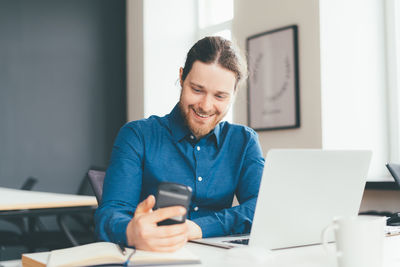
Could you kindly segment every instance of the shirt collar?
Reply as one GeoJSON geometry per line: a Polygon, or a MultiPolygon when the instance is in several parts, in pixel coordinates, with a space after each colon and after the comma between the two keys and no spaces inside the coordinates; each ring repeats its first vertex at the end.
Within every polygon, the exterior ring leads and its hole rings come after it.
{"type": "MultiPolygon", "coordinates": [[[[182,115],[181,110],[178,102],[175,106],[169,115],[169,127],[172,135],[175,142],[179,142],[180,141],[186,137],[191,133],[189,129],[185,123],[184,119],[182,115]]],[[[216,125],[216,127],[205,137],[208,138],[214,136],[215,143],[217,147],[219,147],[221,130],[220,127],[220,123],[216,125]]]]}
{"type": "Polygon", "coordinates": [[[190,133],[190,132],[189,128],[185,125],[184,119],[181,113],[181,110],[178,102],[175,106],[169,115],[169,126],[171,133],[172,136],[175,142],[177,142],[181,140],[190,133]]]}

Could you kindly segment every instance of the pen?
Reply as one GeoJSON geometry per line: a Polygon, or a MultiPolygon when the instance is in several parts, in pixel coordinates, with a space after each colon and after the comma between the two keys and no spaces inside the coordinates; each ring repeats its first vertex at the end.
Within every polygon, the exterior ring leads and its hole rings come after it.
{"type": "Polygon", "coordinates": [[[126,253],[125,247],[121,244],[118,244],[118,247],[120,251],[122,254],[123,255],[127,254],[126,253]]]}

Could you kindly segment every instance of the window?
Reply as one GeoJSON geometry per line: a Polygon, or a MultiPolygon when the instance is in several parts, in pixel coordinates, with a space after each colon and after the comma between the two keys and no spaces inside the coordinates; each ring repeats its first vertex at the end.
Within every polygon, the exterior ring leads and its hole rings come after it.
{"type": "MultiPolygon", "coordinates": [[[[202,38],[206,36],[220,36],[229,40],[232,40],[231,32],[232,22],[234,14],[234,5],[233,0],[197,0],[197,35],[197,40],[202,38]]],[[[233,118],[233,104],[225,118],[226,121],[232,122],[233,118]]]]}
{"type": "Polygon", "coordinates": [[[323,148],[330,149],[366,149],[374,151],[368,176],[368,181],[392,181],[385,167],[385,162],[394,160],[392,153],[393,149],[398,150],[398,146],[394,148],[391,138],[392,125],[387,118],[395,114],[387,107],[396,108],[390,102],[392,101],[388,94],[388,56],[386,47],[388,43],[385,38],[386,20],[384,1],[364,1],[361,10],[358,1],[323,1],[321,1],[321,64],[322,98],[323,148]],[[346,9],[342,9],[344,2],[346,3],[346,9]],[[353,19],[357,12],[357,20],[353,19]]]}

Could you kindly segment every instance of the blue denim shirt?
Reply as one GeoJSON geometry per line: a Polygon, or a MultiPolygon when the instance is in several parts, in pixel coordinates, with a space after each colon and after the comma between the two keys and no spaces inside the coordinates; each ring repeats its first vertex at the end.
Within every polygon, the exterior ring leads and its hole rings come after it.
{"type": "Polygon", "coordinates": [[[155,195],[159,183],[165,181],[185,184],[193,189],[192,200],[188,214],[188,218],[200,226],[204,237],[208,237],[242,233],[249,233],[251,226],[264,164],[262,154],[257,135],[255,131],[245,126],[231,124],[227,122],[221,122],[206,136],[197,141],[185,124],[178,105],[176,105],[172,112],[164,117],[152,116],[147,119],[130,122],[122,127],[116,139],[112,152],[110,164],[107,170],[103,190],[102,202],[95,214],[97,236],[102,240],[126,244],[126,226],[133,216],[138,204],[150,194],[155,195]],[[232,207],[233,198],[236,193],[240,205],[232,207]]]}

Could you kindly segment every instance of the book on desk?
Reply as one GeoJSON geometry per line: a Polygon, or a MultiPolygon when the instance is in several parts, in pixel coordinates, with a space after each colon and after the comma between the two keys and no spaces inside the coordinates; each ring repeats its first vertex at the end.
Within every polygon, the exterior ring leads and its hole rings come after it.
{"type": "MultiPolygon", "coordinates": [[[[64,249],[54,250],[50,252],[46,252],[23,254],[21,259],[23,267],[54,267],[95,266],[106,265],[123,266],[134,250],[126,247],[126,252],[124,255],[116,244],[107,242],[98,242],[90,244],[64,249]]],[[[131,258],[128,265],[140,266],[157,265],[190,264],[197,264],[201,263],[198,257],[186,249],[184,248],[177,251],[169,253],[159,252],[153,252],[138,250],[137,249],[131,258]]]]}

